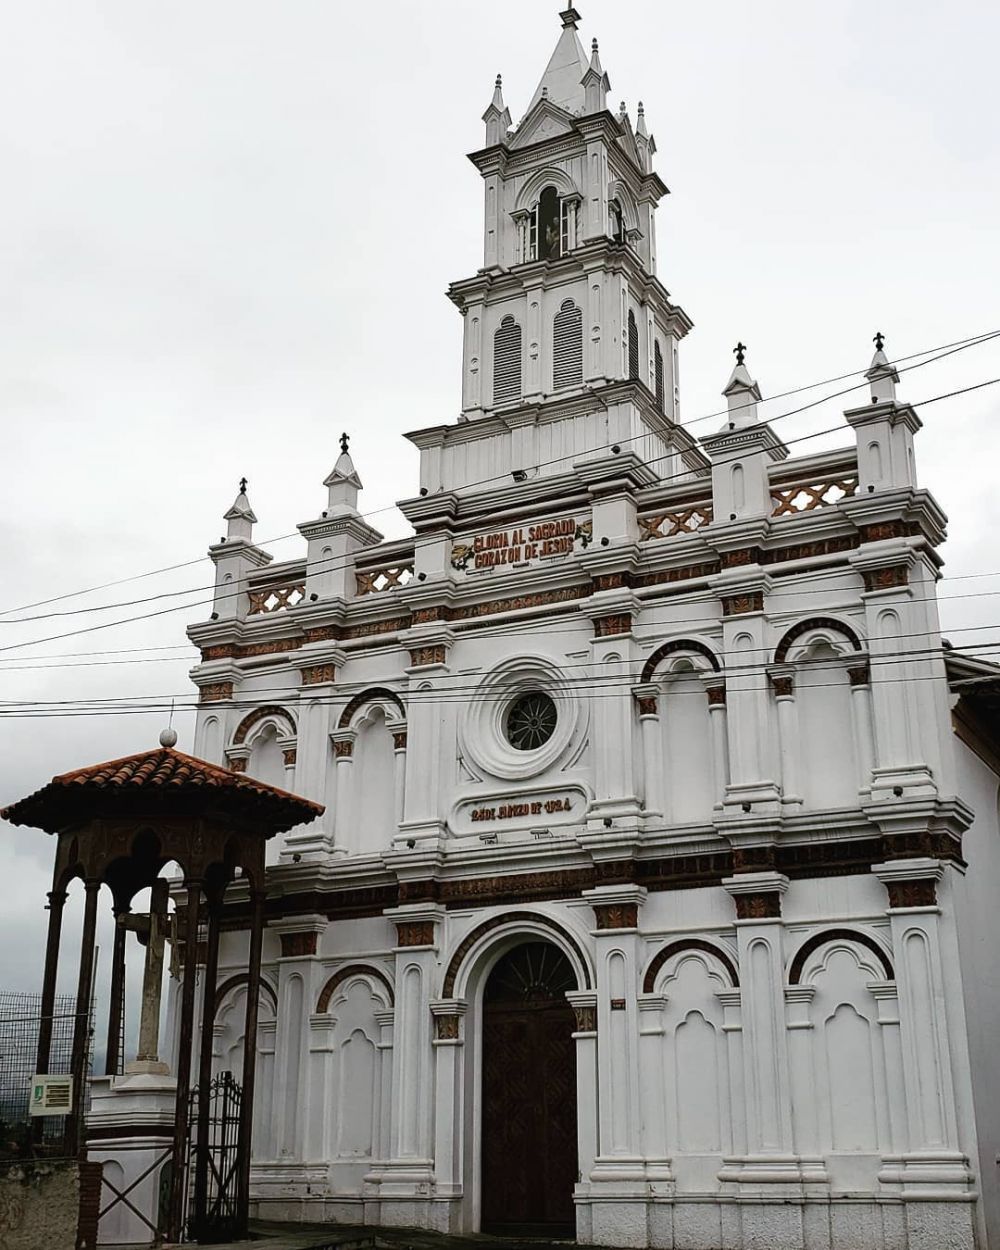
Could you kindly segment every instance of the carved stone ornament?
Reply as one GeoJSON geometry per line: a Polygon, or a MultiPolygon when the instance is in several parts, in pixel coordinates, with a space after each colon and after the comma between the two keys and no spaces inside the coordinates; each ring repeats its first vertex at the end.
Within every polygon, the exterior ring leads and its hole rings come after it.
{"type": "Polygon", "coordinates": [[[597,1020],[596,1007],[591,1005],[574,1005],[573,1009],[576,1017],[576,1031],[580,1033],[592,1033],[597,1031],[597,1020]]]}
{"type": "Polygon", "coordinates": [[[317,954],[317,932],[302,932],[280,933],[281,957],[286,958],[311,956],[317,954]]]}
{"type": "Polygon", "coordinates": [[[890,908],[931,907],[937,905],[936,880],[932,878],[911,880],[891,881],[886,882],[890,908]]]}
{"type": "Polygon", "coordinates": [[[792,697],[794,694],[794,680],[792,676],[771,676],[770,680],[776,697],[792,697]]]}
{"type": "Polygon", "coordinates": [[[411,621],[412,625],[417,625],[435,623],[446,619],[446,609],[442,606],[434,606],[436,607],[419,608],[414,610],[412,614],[411,621]]]}
{"type": "Polygon", "coordinates": [[[326,664],[310,666],[302,669],[302,685],[307,686],[330,683],[334,682],[336,673],[336,665],[326,664]]]}
{"type": "Polygon", "coordinates": [[[737,913],[737,918],[741,920],[773,919],[781,917],[781,894],[775,890],[766,892],[739,894],[734,897],[737,913]]]}
{"type": "Polygon", "coordinates": [[[653,716],[657,715],[657,700],[655,696],[649,695],[634,695],[640,716],[653,716]]]}
{"type": "Polygon", "coordinates": [[[860,529],[861,542],[871,542],[882,541],[906,536],[907,528],[903,521],[889,521],[861,526],[860,529]]]}
{"type": "Polygon", "coordinates": [[[397,946],[402,947],[431,946],[434,942],[434,922],[430,920],[421,920],[417,921],[401,921],[396,923],[397,933],[397,946]]]}
{"type": "Polygon", "coordinates": [[[595,637],[601,638],[621,635],[629,633],[632,628],[632,614],[622,613],[596,618],[594,622],[595,637]]]}
{"type": "Polygon", "coordinates": [[[435,1035],[437,1040],[457,1041],[459,1039],[460,1017],[455,1013],[435,1016],[435,1035]]]}
{"type": "Polygon", "coordinates": [[[638,926],[638,904],[634,902],[624,902],[622,903],[598,904],[594,907],[596,919],[596,926],[598,930],[632,929],[638,926]]]}
{"type": "Polygon", "coordinates": [[[610,1009],[613,1011],[626,1011],[626,1000],[623,998],[612,998],[610,1001],[610,1009]]]}
{"type": "Polygon", "coordinates": [[[723,597],[722,601],[723,615],[728,617],[759,612],[763,611],[763,592],[752,592],[747,594],[723,597]]]}
{"type": "Polygon", "coordinates": [[[297,752],[295,748],[284,750],[283,757],[285,766],[292,766],[296,764],[297,758],[297,752]]]}
{"type": "Polygon", "coordinates": [[[761,552],[759,548],[751,547],[722,553],[721,564],[724,569],[739,567],[744,567],[761,561],[761,552]]]}
{"type": "Polygon", "coordinates": [[[421,667],[445,663],[446,657],[446,649],[444,645],[439,644],[421,647],[410,651],[411,663],[412,667],[421,667]]]}
{"type": "Polygon", "coordinates": [[[627,572],[619,572],[615,573],[602,574],[593,578],[593,590],[597,592],[625,588],[631,584],[631,575],[627,572]]]}
{"type": "Polygon", "coordinates": [[[850,667],[847,671],[849,680],[851,687],[867,686],[871,684],[871,672],[870,663],[866,663],[850,667]]]}
{"type": "Polygon", "coordinates": [[[229,767],[232,772],[239,773],[246,773],[248,766],[248,760],[245,758],[235,758],[229,761],[229,767]]]}
{"type": "Polygon", "coordinates": [[[722,685],[707,686],[707,696],[709,706],[725,706],[726,702],[726,688],[723,683],[722,685]]]}
{"type": "Polygon", "coordinates": [[[334,741],[334,754],[336,759],[347,758],[351,758],[353,754],[353,750],[354,742],[349,740],[334,741]]]}
{"type": "Polygon", "coordinates": [[[199,701],[205,703],[228,700],[233,698],[234,684],[231,680],[207,685],[200,688],[199,701]]]}
{"type": "Polygon", "coordinates": [[[904,587],[909,584],[908,571],[905,566],[896,565],[882,568],[867,570],[863,573],[865,588],[868,592],[904,587]]]}
{"type": "Polygon", "coordinates": [[[408,736],[406,731],[393,733],[393,742],[395,750],[405,750],[407,747],[408,736]]]}

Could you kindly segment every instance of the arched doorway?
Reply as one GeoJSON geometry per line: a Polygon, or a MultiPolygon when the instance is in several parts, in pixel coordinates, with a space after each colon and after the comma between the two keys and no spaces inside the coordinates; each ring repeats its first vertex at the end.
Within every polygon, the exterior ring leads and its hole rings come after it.
{"type": "Polygon", "coordinates": [[[543,941],[522,943],[505,954],[493,968],[486,983],[483,1002],[482,1179],[482,1232],[521,1236],[575,1236],[574,1187],[578,1177],[575,1018],[565,994],[578,986],[568,958],[554,945],[543,941]]]}

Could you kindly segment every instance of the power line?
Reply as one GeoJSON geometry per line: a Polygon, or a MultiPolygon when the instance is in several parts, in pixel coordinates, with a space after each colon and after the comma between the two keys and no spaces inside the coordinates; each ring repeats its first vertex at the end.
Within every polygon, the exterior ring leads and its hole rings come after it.
{"type": "MultiPolygon", "coordinates": [[[[11,609],[0,609],[0,617],[93,593],[105,589],[199,564],[204,560],[204,555],[195,559],[134,575],[75,592],[71,592],[11,609]]],[[[934,362],[955,353],[990,341],[1000,335],[1000,329],[976,335],[969,338],[938,346],[900,358],[894,363],[894,367],[922,356],[932,356],[932,358],[897,370],[901,374],[934,362]],[[934,356],[935,351],[941,354],[934,356]]],[[[866,374],[869,370],[855,370],[830,379],[811,383],[762,399],[761,403],[771,402],[852,377],[866,374]]],[[[856,385],[820,398],[812,403],[770,419],[770,424],[805,411],[864,386],[865,381],[856,385]]],[[[151,601],[156,598],[174,596],[184,593],[193,593],[213,588],[206,586],[193,588],[188,591],[167,592],[167,594],[80,610],[79,612],[109,610],[114,607],[128,606],[151,601]]],[[[703,415],[683,424],[678,424],[679,429],[687,429],[708,420],[727,415],[729,410],[720,411],[703,415]]],[[[466,488],[504,481],[508,475],[500,474],[464,484],[466,488]]],[[[366,520],[395,510],[396,505],[388,505],[359,515],[366,520]]],[[[267,546],[299,536],[297,531],[261,541],[258,546],[267,546]]],[[[578,452],[540,462],[538,468],[578,458],[578,452]]],[[[659,484],[666,484],[673,480],[689,477],[691,471],[687,470],[680,473],[669,475],[661,479],[659,484]]],[[[0,624],[17,624],[45,618],[39,617],[8,621],[0,621],[0,624]]],[[[638,441],[647,436],[643,434],[619,441],[616,445],[638,441]]],[[[609,449],[611,443],[592,450],[609,449]]],[[[664,456],[650,463],[656,463],[670,456],[664,456]]],[[[64,615],[61,613],[52,613],[47,616],[64,615]]],[[[818,433],[836,432],[832,430],[818,433]]]]}
{"type": "MultiPolygon", "coordinates": [[[[151,695],[137,697],[141,702],[122,697],[39,701],[3,701],[0,705],[0,715],[32,715],[127,714],[168,710],[180,698],[184,700],[181,710],[206,709],[193,696],[151,695]]],[[[837,657],[804,658],[795,662],[794,667],[798,673],[828,666],[832,662],[848,667],[854,659],[880,669],[948,655],[941,646],[928,647],[870,653],[843,653],[837,657]]],[[[426,705],[465,703],[473,696],[480,700],[504,701],[511,696],[509,691],[483,691],[481,680],[429,691],[413,690],[406,692],[408,700],[426,705]]],[[[612,697],[606,692],[609,686],[632,686],[637,679],[635,669],[645,665],[647,657],[639,657],[620,672],[561,677],[562,692],[573,687],[583,689],[594,688],[587,697],[612,697]]],[[[740,679],[741,674],[767,673],[772,664],[765,660],[746,664],[729,665],[718,670],[692,670],[692,675],[721,680],[740,679]]],[[[335,694],[311,696],[310,702],[320,706],[341,705],[354,691],[368,688],[364,683],[356,682],[339,687],[335,694]]],[[[232,705],[241,711],[271,705],[283,692],[269,690],[260,692],[260,699],[236,699],[232,705]]],[[[1000,649],[999,639],[966,646],[963,651],[1000,649]]],[[[941,675],[903,676],[899,681],[943,680],[941,675]]],[[[559,666],[561,671],[570,668],[594,668],[593,660],[559,666]]],[[[740,683],[739,691],[766,689],[768,684],[756,687],[740,683]]],[[[546,692],[553,698],[569,697],[554,687],[546,692]]],[[[996,676],[984,675],[979,681],[992,682],[1000,678],[999,670],[996,676]]],[[[465,674],[446,674],[444,678],[464,678],[465,674]]],[[[300,693],[300,688],[288,687],[287,694],[300,693]]],[[[813,685],[837,685],[842,683],[832,682],[813,685]]],[[[983,628],[998,628],[994,624],[983,628]]]]}
{"type": "MultiPolygon", "coordinates": [[[[28,640],[0,647],[1,653],[81,635],[136,622],[221,601],[228,598],[241,596],[246,591],[237,590],[210,600],[198,600],[148,613],[82,628],[55,635],[50,635],[41,639],[28,640]]],[[[1000,376],[971,386],[919,401],[920,406],[927,406],[932,403],[1000,383],[1000,376]]],[[[840,431],[840,426],[814,432],[786,442],[786,446],[795,445],[826,434],[840,431]]],[[[336,567],[345,567],[354,561],[340,560],[336,567]]],[[[15,624],[20,622],[10,621],[0,623],[15,624]]],[[[319,571],[320,563],[315,570],[319,571]]]]}

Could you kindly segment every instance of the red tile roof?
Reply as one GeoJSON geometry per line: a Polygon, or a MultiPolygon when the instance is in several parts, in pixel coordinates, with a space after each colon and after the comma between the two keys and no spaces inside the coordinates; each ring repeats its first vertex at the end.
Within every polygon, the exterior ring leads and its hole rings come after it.
{"type": "Polygon", "coordinates": [[[139,807],[149,816],[174,813],[180,804],[188,813],[205,808],[243,818],[252,814],[268,835],[311,821],[324,811],[324,806],[170,748],[161,748],[79,769],[58,776],[37,792],[1,810],[0,817],[18,825],[31,825],[52,832],[100,815],[111,816],[125,807],[132,811],[139,807]]]}

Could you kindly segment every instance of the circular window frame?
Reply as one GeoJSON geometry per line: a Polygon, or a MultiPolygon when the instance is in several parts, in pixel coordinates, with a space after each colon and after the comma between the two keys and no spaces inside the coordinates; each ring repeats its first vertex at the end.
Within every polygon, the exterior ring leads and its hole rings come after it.
{"type": "Polygon", "coordinates": [[[586,711],[558,666],[545,657],[518,655],[500,663],[485,675],[466,707],[461,722],[460,735],[463,752],[484,772],[501,779],[523,779],[536,776],[552,767],[580,737],[586,711]],[[537,748],[525,750],[514,747],[507,737],[506,724],[510,709],[519,698],[532,693],[546,694],[555,704],[557,715],[555,727],[547,741],[537,748]]]}
{"type": "MultiPolygon", "coordinates": [[[[558,706],[547,691],[537,688],[520,694],[507,704],[503,718],[504,732],[507,741],[514,749],[526,754],[541,749],[551,738],[558,727],[559,715],[558,706]],[[551,726],[546,733],[546,725],[538,724],[538,730],[545,733],[544,739],[532,746],[523,746],[514,740],[514,733],[511,727],[511,720],[519,706],[526,704],[528,700],[544,701],[535,714],[540,719],[543,714],[552,716],[551,726]]],[[[524,729],[530,729],[529,725],[524,729]]]]}

